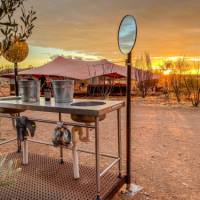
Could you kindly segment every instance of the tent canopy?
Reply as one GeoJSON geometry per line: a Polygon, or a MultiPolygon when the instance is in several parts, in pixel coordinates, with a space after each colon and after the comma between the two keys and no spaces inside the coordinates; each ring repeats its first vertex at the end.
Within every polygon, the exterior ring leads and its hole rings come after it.
{"type": "Polygon", "coordinates": [[[37,75],[54,76],[58,76],[70,78],[70,79],[83,80],[104,75],[107,75],[115,73],[123,77],[127,76],[126,75],[126,68],[122,66],[114,64],[106,60],[92,61],[86,61],[78,59],[65,58],[60,56],[54,60],[40,67],[31,69],[29,70],[22,71],[18,74],[21,75],[37,75]]]}
{"type": "MultiPolygon", "coordinates": [[[[65,58],[61,56],[58,56],[58,57],[48,63],[36,68],[34,68],[27,70],[21,71],[20,70],[19,75],[27,75],[42,76],[40,75],[49,76],[54,76],[65,77],[70,79],[79,80],[84,80],[100,76],[107,76],[111,77],[118,78],[126,77],[127,73],[127,68],[123,66],[112,63],[105,59],[96,61],[86,61],[79,59],[65,58]]],[[[134,68],[132,68],[132,78],[133,80],[137,80],[137,74],[138,69],[134,68]]],[[[14,74],[4,74],[3,77],[10,77],[14,76],[14,74]]],[[[158,79],[159,77],[158,75],[154,74],[153,75],[153,79],[158,79]]]]}

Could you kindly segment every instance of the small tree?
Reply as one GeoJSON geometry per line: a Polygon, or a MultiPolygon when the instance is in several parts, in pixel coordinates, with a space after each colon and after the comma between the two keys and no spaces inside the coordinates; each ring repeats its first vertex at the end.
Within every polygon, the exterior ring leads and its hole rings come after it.
{"type": "Polygon", "coordinates": [[[166,61],[168,62],[164,62],[164,63],[161,67],[160,65],[160,70],[163,75],[163,93],[168,100],[169,100],[171,87],[170,81],[170,77],[171,69],[172,62],[166,61]]]}
{"type": "Polygon", "coordinates": [[[154,82],[153,80],[152,65],[150,55],[147,53],[145,53],[143,57],[142,55],[140,58],[136,60],[136,65],[135,63],[136,68],[135,70],[136,86],[138,89],[142,97],[145,98],[147,96],[149,89],[153,87],[154,82]]]}
{"type": "MultiPolygon", "coordinates": [[[[27,12],[26,13],[24,4],[25,0],[0,0],[0,39],[1,37],[0,46],[0,55],[1,55],[9,61],[16,64],[24,59],[25,59],[28,54],[28,45],[25,43],[27,39],[31,36],[33,28],[34,28],[33,22],[37,19],[36,14],[36,12],[32,10],[32,8],[27,12]]],[[[17,78],[15,78],[16,84],[17,82],[17,78]]]]}
{"type": "Polygon", "coordinates": [[[96,65],[88,65],[88,72],[90,77],[94,77],[92,78],[90,78],[90,84],[93,84],[92,81],[93,78],[97,78],[98,71],[100,70],[103,78],[103,84],[99,84],[99,80],[97,83],[95,87],[89,87],[89,95],[90,95],[94,96],[96,91],[98,94],[98,95],[104,98],[106,98],[110,95],[112,91],[114,86],[114,82],[115,78],[110,78],[109,80],[109,84],[106,83],[106,79],[105,75],[113,73],[114,65],[110,64],[109,63],[109,68],[106,63],[101,65],[101,68],[99,68],[98,64],[96,65]]]}
{"type": "Polygon", "coordinates": [[[1,54],[5,53],[16,39],[21,42],[26,40],[31,36],[33,28],[34,28],[33,22],[37,19],[36,14],[36,12],[31,9],[27,12],[26,13],[24,4],[25,0],[0,0],[0,24],[1,44],[0,42],[1,47],[0,50],[1,54]],[[20,14],[17,12],[21,12],[20,14]]]}
{"type": "Polygon", "coordinates": [[[193,74],[189,74],[184,76],[184,82],[189,95],[193,106],[196,107],[198,107],[200,103],[200,65],[199,60],[198,62],[194,62],[194,66],[193,67],[195,71],[195,72],[194,76],[193,74]]]}
{"type": "Polygon", "coordinates": [[[181,102],[181,98],[183,91],[183,75],[182,73],[184,69],[186,64],[185,65],[185,61],[184,58],[182,58],[177,61],[171,64],[172,68],[172,73],[170,79],[171,84],[173,92],[175,95],[177,102],[179,103],[181,102]]]}

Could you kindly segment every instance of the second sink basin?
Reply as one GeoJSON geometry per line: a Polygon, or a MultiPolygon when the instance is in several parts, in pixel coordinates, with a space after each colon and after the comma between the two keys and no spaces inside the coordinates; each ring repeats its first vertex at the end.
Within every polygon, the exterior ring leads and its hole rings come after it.
{"type": "MultiPolygon", "coordinates": [[[[72,120],[78,122],[87,123],[91,123],[95,122],[95,118],[94,116],[84,115],[80,115],[72,114],[71,117],[72,120]]],[[[72,103],[71,106],[87,107],[98,106],[105,105],[105,102],[99,101],[84,101],[80,102],[72,103]]],[[[99,120],[101,121],[105,119],[106,115],[102,115],[99,120]]]]}
{"type": "Polygon", "coordinates": [[[106,102],[96,101],[83,101],[85,102],[80,102],[72,103],[71,106],[78,106],[82,107],[97,106],[104,105],[105,103],[106,102]]]}

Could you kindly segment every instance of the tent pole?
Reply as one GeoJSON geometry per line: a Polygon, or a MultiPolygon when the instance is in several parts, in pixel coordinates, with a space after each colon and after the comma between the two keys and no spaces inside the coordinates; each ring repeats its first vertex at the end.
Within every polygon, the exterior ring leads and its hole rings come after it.
{"type": "Polygon", "coordinates": [[[18,82],[18,64],[16,63],[14,63],[14,71],[15,85],[15,95],[18,96],[19,96],[18,82]]]}

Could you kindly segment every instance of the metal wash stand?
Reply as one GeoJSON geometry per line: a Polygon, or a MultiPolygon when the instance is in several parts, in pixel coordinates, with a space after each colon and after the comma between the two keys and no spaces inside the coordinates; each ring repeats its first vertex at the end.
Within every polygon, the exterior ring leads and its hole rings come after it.
{"type": "MultiPolygon", "coordinates": [[[[96,162],[95,168],[96,180],[96,199],[110,199],[122,186],[126,181],[126,175],[122,175],[121,170],[122,172],[122,161],[121,138],[121,108],[125,105],[124,101],[101,101],[106,103],[105,104],[96,106],[73,106],[70,104],[61,104],[55,103],[54,99],[51,99],[51,102],[47,103],[42,97],[39,103],[24,103],[19,99],[12,97],[14,98],[0,98],[0,107],[3,108],[20,109],[37,111],[50,112],[58,113],[59,117],[58,121],[49,120],[41,119],[31,119],[37,122],[55,124],[59,121],[62,121],[61,114],[67,114],[86,115],[95,117],[95,123],[90,125],[82,123],[72,122],[64,122],[65,125],[73,127],[75,126],[79,127],[83,127],[90,128],[95,130],[95,152],[91,152],[86,150],[78,150],[78,151],[91,154],[95,154],[96,162]],[[107,114],[114,111],[117,111],[117,126],[116,130],[118,139],[118,156],[103,154],[100,153],[100,137],[101,135],[99,131],[100,120],[100,116],[107,114]],[[111,168],[117,164],[119,170],[117,176],[117,181],[106,193],[102,195],[101,190],[101,177],[106,175],[111,168]],[[115,159],[112,163],[102,171],[100,169],[100,156],[115,159]]],[[[78,100],[74,100],[73,103],[78,102],[91,102],[91,100],[80,99],[78,100]]],[[[46,142],[32,140],[28,140],[29,142],[33,142],[47,145],[46,142]]],[[[8,118],[12,118],[14,117],[6,114],[1,114],[0,117],[8,118]]],[[[6,141],[2,142],[0,145],[3,145],[18,139],[13,139],[6,141]]],[[[23,152],[26,148],[26,142],[23,142],[23,152]]],[[[27,155],[23,153],[25,161],[27,160],[27,155]]],[[[61,150],[61,158],[62,156],[62,148],[61,150]]]]}

